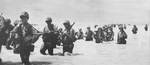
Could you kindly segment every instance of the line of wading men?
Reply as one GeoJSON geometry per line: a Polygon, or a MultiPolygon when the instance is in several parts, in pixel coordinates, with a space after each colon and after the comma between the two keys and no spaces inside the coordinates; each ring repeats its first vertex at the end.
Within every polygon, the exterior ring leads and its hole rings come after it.
{"type": "MultiPolygon", "coordinates": [[[[20,54],[21,60],[24,65],[31,65],[29,61],[30,53],[34,51],[34,45],[33,45],[38,39],[42,34],[42,37],[44,44],[43,43],[41,50],[40,48],[40,53],[44,55],[47,55],[46,52],[47,49],[48,51],[48,55],[52,55],[53,55],[53,49],[56,48],[56,45],[60,46],[61,44],[63,47],[63,54],[67,53],[66,52],[70,54],[73,53],[74,44],[73,44],[76,40],[80,39],[84,39],[84,37],[86,41],[93,41],[94,38],[96,43],[101,43],[104,41],[112,41],[114,40],[114,36],[113,27],[115,27],[117,26],[113,24],[111,25],[105,25],[102,27],[98,27],[98,25],[95,25],[95,28],[97,28],[97,30],[93,32],[90,27],[87,27],[87,31],[86,31],[85,36],[82,30],[83,29],[79,29],[79,31],[77,32],[72,28],[75,23],[71,24],[70,24],[69,20],[66,20],[63,24],[65,28],[64,30],[61,28],[58,29],[58,27],[56,25],[52,24],[52,20],[49,16],[46,20],[47,26],[44,27],[43,32],[38,31],[37,29],[33,27],[29,22],[28,24],[29,16],[28,12],[22,12],[20,16],[20,19],[22,20],[16,20],[14,23],[14,27],[12,24],[11,26],[11,21],[10,19],[6,19],[2,16],[0,16],[0,52],[1,50],[2,45],[5,45],[8,50],[14,49],[13,50],[13,52],[16,54],[20,54]]],[[[120,31],[118,32],[117,43],[120,44],[126,44],[127,35],[124,29],[126,29],[126,26],[124,26],[121,24],[117,24],[119,28],[120,31]]],[[[135,24],[132,30],[133,34],[136,34],[138,29],[137,28],[135,24]]],[[[148,29],[148,25],[146,25],[145,28],[146,32],[148,29]]],[[[0,59],[0,64],[2,61],[0,57],[0,59]]]]}
{"type": "MultiPolygon", "coordinates": [[[[0,16],[0,52],[1,50],[2,45],[5,45],[8,50],[14,49],[13,50],[13,52],[16,54],[20,54],[21,60],[23,65],[31,65],[29,61],[30,53],[34,51],[34,45],[33,45],[38,39],[42,34],[42,37],[44,44],[43,43],[41,50],[40,48],[40,53],[44,55],[48,55],[46,54],[46,50],[48,50],[48,54],[51,55],[53,55],[53,49],[56,48],[56,45],[60,45],[60,43],[63,43],[63,54],[67,52],[71,54],[73,50],[74,44],[72,43],[76,41],[75,32],[72,28],[75,23],[74,23],[71,25],[69,21],[70,20],[66,20],[63,24],[65,28],[66,29],[62,31],[62,29],[58,29],[58,27],[53,24],[52,25],[52,20],[49,16],[46,20],[47,26],[44,27],[43,32],[38,31],[37,29],[33,27],[29,22],[28,24],[29,16],[28,12],[22,12],[20,16],[20,19],[22,20],[16,20],[14,23],[14,27],[12,24],[11,26],[11,21],[10,19],[6,19],[2,16],[0,16]]],[[[0,62],[1,64],[2,60],[0,57],[0,62]]]]}
{"type": "MultiPolygon", "coordinates": [[[[104,25],[103,27],[98,27],[98,25],[93,26],[95,27],[96,30],[95,31],[92,31],[90,27],[87,27],[87,30],[85,34],[85,39],[86,41],[93,41],[94,38],[96,43],[102,43],[103,41],[113,41],[114,40],[114,32],[113,32],[113,28],[112,25],[104,25]]],[[[82,36],[83,36],[83,35],[82,36]]],[[[83,38],[83,37],[82,38],[83,38]]]]}

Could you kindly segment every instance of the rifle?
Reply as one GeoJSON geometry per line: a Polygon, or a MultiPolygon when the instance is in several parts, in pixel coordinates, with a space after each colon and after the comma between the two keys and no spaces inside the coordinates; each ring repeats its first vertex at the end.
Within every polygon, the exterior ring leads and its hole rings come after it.
{"type": "MultiPolygon", "coordinates": [[[[73,23],[69,28],[69,32],[71,29],[75,23],[73,21],[73,23]]],[[[73,38],[68,34],[64,34],[70,38],[73,38]]]]}
{"type": "Polygon", "coordinates": [[[74,23],[70,26],[69,30],[74,26],[75,22],[72,22],[74,23]]]}

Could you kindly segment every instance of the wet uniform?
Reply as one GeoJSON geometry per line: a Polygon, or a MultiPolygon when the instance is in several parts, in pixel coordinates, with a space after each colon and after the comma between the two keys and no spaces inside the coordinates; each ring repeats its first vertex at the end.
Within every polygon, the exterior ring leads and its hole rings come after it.
{"type": "Polygon", "coordinates": [[[103,33],[102,28],[99,28],[98,31],[94,31],[97,33],[94,35],[95,41],[97,43],[102,43],[103,41],[103,33]]]}
{"type": "Polygon", "coordinates": [[[62,37],[63,41],[62,39],[63,47],[63,54],[66,52],[72,53],[74,46],[73,41],[74,43],[76,41],[75,32],[73,29],[68,30],[70,29],[65,29],[62,37]]]}
{"type": "Polygon", "coordinates": [[[117,40],[117,44],[126,44],[126,41],[127,35],[125,31],[119,31],[117,40]]]}
{"type": "Polygon", "coordinates": [[[40,51],[42,54],[46,55],[45,51],[48,50],[48,53],[51,55],[53,55],[53,49],[56,48],[57,40],[58,42],[58,37],[59,35],[57,31],[57,27],[52,24],[50,25],[45,27],[43,31],[43,33],[44,33],[42,38],[44,43],[40,51]]]}
{"type": "Polygon", "coordinates": [[[80,30],[77,34],[78,39],[83,39],[83,32],[81,31],[80,30]]]}
{"type": "Polygon", "coordinates": [[[93,41],[93,35],[94,33],[90,30],[86,32],[86,41],[93,41]]]}
{"type": "Polygon", "coordinates": [[[17,47],[14,49],[14,53],[19,53],[22,61],[22,63],[29,64],[29,60],[30,52],[33,51],[34,47],[32,44],[32,38],[34,31],[33,27],[28,23],[22,24],[24,23],[21,23],[17,25],[12,31],[13,34],[15,34],[16,39],[18,43],[17,47]]]}

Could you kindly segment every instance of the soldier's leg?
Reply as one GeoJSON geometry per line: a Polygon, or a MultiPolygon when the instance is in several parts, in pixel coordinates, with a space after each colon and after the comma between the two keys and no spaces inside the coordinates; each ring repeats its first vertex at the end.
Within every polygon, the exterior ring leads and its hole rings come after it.
{"type": "Polygon", "coordinates": [[[48,50],[49,55],[53,55],[53,47],[49,47],[48,50]]]}
{"type": "Polygon", "coordinates": [[[41,48],[40,51],[41,54],[46,55],[45,50],[46,52],[47,48],[48,45],[44,43],[41,48]]]}
{"type": "Polygon", "coordinates": [[[29,59],[30,53],[30,51],[26,49],[21,49],[20,54],[21,59],[22,63],[26,65],[30,65],[29,59]]]}
{"type": "Polygon", "coordinates": [[[63,55],[66,51],[67,53],[67,45],[63,45],[63,55]]]}
{"type": "Polygon", "coordinates": [[[49,42],[48,49],[48,51],[49,55],[53,55],[53,47],[54,49],[56,45],[54,44],[53,43],[53,42],[49,42]]]}
{"type": "Polygon", "coordinates": [[[25,61],[25,65],[30,65],[29,59],[30,55],[30,51],[27,51],[29,52],[25,53],[24,57],[25,61]]]}
{"type": "Polygon", "coordinates": [[[20,56],[22,63],[25,63],[24,53],[20,52],[20,56]]]}
{"type": "Polygon", "coordinates": [[[71,53],[73,52],[74,44],[72,44],[74,43],[70,44],[68,49],[70,54],[71,53]]]}

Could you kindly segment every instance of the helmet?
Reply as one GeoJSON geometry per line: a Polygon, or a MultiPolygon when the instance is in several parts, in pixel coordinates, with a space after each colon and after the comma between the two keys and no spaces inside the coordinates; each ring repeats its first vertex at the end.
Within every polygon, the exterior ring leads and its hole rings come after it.
{"type": "Polygon", "coordinates": [[[87,29],[90,29],[90,27],[87,27],[87,29]]]}
{"type": "Polygon", "coordinates": [[[51,17],[47,17],[45,22],[52,22],[52,18],[51,17]]]}
{"type": "Polygon", "coordinates": [[[70,25],[70,21],[68,20],[67,20],[62,24],[66,25],[70,25]]]}
{"type": "Polygon", "coordinates": [[[27,17],[29,20],[29,16],[28,12],[22,12],[20,16],[20,18],[27,17]]]}

